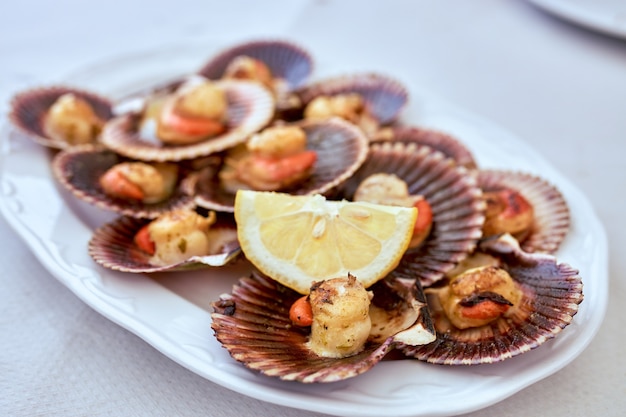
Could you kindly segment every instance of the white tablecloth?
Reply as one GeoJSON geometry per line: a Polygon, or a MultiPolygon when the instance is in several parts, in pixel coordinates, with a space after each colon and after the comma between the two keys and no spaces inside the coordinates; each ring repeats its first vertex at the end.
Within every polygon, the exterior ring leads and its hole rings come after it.
{"type": "MultiPolygon", "coordinates": [[[[622,254],[626,241],[625,201],[626,179],[622,166],[626,147],[626,41],[590,31],[555,18],[521,0],[359,1],[318,0],[246,1],[155,0],[150,2],[110,0],[106,2],[24,0],[0,4],[0,107],[6,112],[11,94],[28,86],[54,82],[65,74],[124,54],[205,39],[238,39],[275,36],[288,37],[329,59],[345,61],[348,68],[385,68],[435,92],[444,99],[486,117],[521,137],[586,194],[606,227],[610,248],[610,298],[606,319],[590,346],[567,367],[501,402],[468,415],[479,416],[622,416],[626,411],[626,362],[622,304],[626,297],[626,263],[622,254]]],[[[315,413],[283,407],[243,396],[206,380],[167,358],[141,339],[99,315],[56,280],[42,265],[4,219],[0,219],[0,416],[174,416],[321,416],[315,413]]]]}

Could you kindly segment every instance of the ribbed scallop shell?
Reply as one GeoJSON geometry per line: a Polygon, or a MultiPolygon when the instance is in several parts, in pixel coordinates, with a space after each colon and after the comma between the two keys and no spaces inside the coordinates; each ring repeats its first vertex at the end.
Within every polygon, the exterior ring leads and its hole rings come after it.
{"type": "Polygon", "coordinates": [[[376,73],[358,73],[334,77],[317,81],[301,89],[298,93],[304,106],[318,96],[330,96],[349,93],[357,93],[362,96],[366,104],[366,109],[382,125],[388,124],[395,120],[408,102],[408,92],[405,86],[395,79],[385,75],[376,73]]]}
{"type": "Polygon", "coordinates": [[[547,254],[531,254],[521,251],[516,240],[509,235],[503,235],[497,239],[493,238],[485,240],[481,245],[481,250],[502,258],[503,266],[523,290],[523,299],[520,303],[520,311],[511,317],[501,318],[487,325],[471,329],[460,330],[451,326],[438,306],[437,297],[428,295],[429,306],[437,331],[437,338],[435,342],[421,346],[409,346],[401,348],[406,355],[432,363],[450,365],[472,365],[499,362],[532,350],[560,333],[573,319],[583,298],[583,285],[577,270],[566,264],[557,262],[556,258],[547,254]]]}
{"type": "Polygon", "coordinates": [[[222,77],[226,68],[236,57],[244,55],[264,62],[269,68],[274,78],[281,78],[286,81],[291,90],[297,88],[306,83],[313,71],[313,60],[310,54],[302,47],[291,42],[280,40],[258,40],[243,43],[226,49],[222,51],[205,63],[197,73],[209,79],[216,80],[222,77]]]}
{"type": "Polygon", "coordinates": [[[430,234],[419,247],[406,253],[396,270],[404,275],[418,278],[424,287],[428,286],[439,280],[460,261],[467,257],[475,248],[478,241],[482,234],[484,219],[485,204],[475,179],[465,168],[458,165],[450,158],[428,146],[396,142],[375,144],[371,145],[368,158],[358,171],[343,185],[343,194],[347,199],[351,199],[358,186],[365,178],[376,173],[391,173],[406,181],[410,195],[423,195],[432,208],[433,222],[430,234]]]}
{"type": "Polygon", "coordinates": [[[434,149],[441,152],[448,157],[453,158],[458,164],[470,169],[476,169],[477,165],[473,155],[466,145],[451,135],[440,131],[412,126],[398,126],[392,127],[385,131],[384,136],[370,138],[371,142],[387,141],[409,143],[414,143],[429,146],[434,149]]]}
{"type": "Polygon", "coordinates": [[[541,177],[527,173],[503,170],[479,170],[478,175],[478,185],[485,191],[495,191],[506,188],[514,190],[522,194],[534,208],[534,222],[529,236],[521,242],[522,249],[527,252],[534,252],[555,253],[569,231],[570,223],[570,212],[564,197],[556,187],[541,177]]]}
{"type": "MultiPolygon", "coordinates": [[[[132,240],[141,227],[151,220],[122,216],[96,229],[88,245],[88,253],[95,262],[106,268],[123,272],[140,273],[146,273],[187,270],[212,266],[217,267],[222,266],[234,260],[241,252],[236,238],[224,246],[223,251],[218,254],[203,256],[194,256],[183,262],[165,266],[150,264],[150,256],[137,247],[132,240]]],[[[217,222],[211,226],[211,230],[222,230],[230,234],[236,233],[236,225],[232,216],[218,215],[217,222]]]]}
{"type": "Polygon", "coordinates": [[[262,128],[271,120],[274,110],[274,100],[272,94],[258,83],[248,81],[232,80],[224,80],[214,82],[226,92],[228,103],[228,126],[225,133],[194,144],[176,146],[163,144],[155,137],[142,136],[139,126],[141,119],[141,113],[129,113],[118,116],[110,120],[105,127],[102,134],[102,142],[111,149],[120,154],[133,159],[148,161],[177,161],[202,157],[227,149],[245,141],[249,136],[262,128]]]}
{"type": "MultiPolygon", "coordinates": [[[[365,160],[368,150],[367,140],[362,131],[352,124],[337,118],[323,121],[303,121],[296,124],[305,130],[307,137],[307,148],[317,152],[317,160],[311,175],[306,181],[297,185],[290,193],[299,195],[306,194],[324,194],[349,178],[361,165],[365,160]]],[[[234,195],[225,190],[220,184],[218,173],[219,167],[211,167],[203,172],[199,177],[196,183],[196,204],[203,207],[219,211],[234,212],[234,195]]]]}
{"type": "MultiPolygon", "coordinates": [[[[395,345],[394,337],[390,336],[380,342],[367,342],[363,351],[355,355],[344,358],[334,358],[320,357],[307,348],[309,329],[292,325],[289,316],[289,308],[302,295],[253,270],[252,275],[240,279],[239,283],[235,285],[231,294],[222,295],[219,300],[213,303],[212,325],[216,338],[228,351],[233,358],[249,368],[265,375],[286,380],[308,383],[322,383],[340,381],[366,372],[379,362],[395,345]]],[[[420,318],[418,326],[423,322],[420,318]]]]}
{"type": "Polygon", "coordinates": [[[66,142],[51,138],[46,135],[43,126],[45,115],[58,98],[67,93],[72,93],[88,102],[92,107],[96,115],[103,121],[109,120],[112,116],[112,104],[110,100],[95,93],[80,89],[66,86],[51,86],[30,89],[18,93],[12,98],[9,119],[14,125],[28,136],[41,145],[56,149],[63,149],[73,146],[66,142]]]}
{"type": "Polygon", "coordinates": [[[161,202],[150,204],[129,201],[112,197],[106,194],[99,183],[99,179],[108,169],[117,164],[130,160],[100,146],[86,145],[64,150],[56,154],[52,161],[52,167],[53,173],[58,182],[76,197],[100,208],[128,216],[140,218],[155,218],[167,211],[185,208],[191,209],[195,207],[193,199],[193,177],[184,178],[186,172],[180,171],[178,184],[172,195],[167,199],[161,202]]]}

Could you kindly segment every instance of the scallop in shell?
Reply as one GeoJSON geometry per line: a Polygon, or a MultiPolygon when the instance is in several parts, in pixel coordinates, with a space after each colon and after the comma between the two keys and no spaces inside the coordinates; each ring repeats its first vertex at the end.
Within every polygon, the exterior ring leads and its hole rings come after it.
{"type": "Polygon", "coordinates": [[[522,249],[527,252],[536,252],[555,253],[569,231],[570,223],[570,214],[568,206],[562,194],[555,186],[544,179],[535,175],[528,173],[504,170],[479,170],[478,175],[478,183],[483,191],[496,191],[504,189],[509,189],[519,192],[530,203],[534,211],[534,219],[529,235],[520,242],[522,249]]]}
{"type": "Polygon", "coordinates": [[[379,125],[387,125],[396,119],[407,103],[408,99],[408,92],[405,86],[395,79],[379,73],[357,73],[319,80],[299,90],[298,94],[304,106],[308,105],[314,99],[321,96],[336,96],[342,94],[356,93],[362,97],[365,104],[365,112],[373,117],[379,125]]]}
{"type": "MultiPolygon", "coordinates": [[[[307,194],[323,194],[336,187],[352,175],[364,162],[367,155],[367,140],[362,131],[352,124],[337,118],[323,121],[303,121],[295,124],[305,131],[307,138],[307,150],[314,150],[317,154],[317,159],[310,177],[292,189],[283,191],[298,195],[307,194]]],[[[228,191],[222,186],[218,175],[219,167],[213,166],[206,169],[200,174],[196,183],[196,202],[198,206],[219,211],[234,212],[234,194],[228,191]]]]}
{"type": "Polygon", "coordinates": [[[194,256],[184,261],[166,265],[156,265],[150,261],[151,256],[139,248],[134,242],[135,236],[144,225],[148,224],[150,220],[123,216],[101,226],[95,230],[88,244],[88,252],[94,261],[105,268],[124,272],[139,273],[147,273],[186,270],[208,267],[217,267],[222,266],[236,259],[241,252],[236,236],[236,225],[232,216],[222,214],[218,214],[216,223],[211,226],[210,230],[213,237],[221,242],[221,248],[218,253],[202,256],[194,256]]]}
{"type": "Polygon", "coordinates": [[[417,277],[425,288],[439,280],[460,261],[474,250],[482,233],[485,205],[474,176],[440,152],[424,145],[386,142],[371,145],[367,160],[355,174],[342,187],[342,196],[351,200],[355,191],[363,180],[373,174],[384,173],[394,174],[406,182],[410,195],[422,195],[432,208],[433,219],[430,233],[420,246],[406,252],[396,270],[406,276],[417,277]]]}
{"type": "Polygon", "coordinates": [[[473,155],[466,145],[451,135],[437,130],[411,126],[395,126],[387,129],[378,136],[371,138],[371,142],[389,141],[393,142],[414,143],[421,145],[426,145],[436,150],[441,152],[448,157],[452,158],[460,165],[470,169],[476,169],[477,165],[473,155]]]}
{"type": "Polygon", "coordinates": [[[313,71],[313,60],[310,54],[302,47],[291,42],[282,40],[256,40],[242,43],[225,49],[217,54],[202,66],[198,73],[207,78],[213,80],[221,79],[228,65],[237,57],[244,56],[259,60],[267,65],[273,77],[284,80],[290,90],[300,87],[306,83],[313,71]]]}
{"type": "MultiPolygon", "coordinates": [[[[428,311],[420,308],[423,304],[415,299],[417,288],[409,290],[404,287],[392,296],[387,294],[403,284],[391,284],[385,286],[386,295],[381,296],[380,303],[391,300],[402,307],[406,304],[417,305],[417,314],[410,315],[407,332],[401,331],[366,342],[364,349],[355,355],[341,358],[321,357],[311,351],[307,346],[310,328],[294,326],[289,317],[289,308],[301,295],[254,270],[249,277],[244,277],[235,285],[231,294],[222,295],[219,300],[213,303],[212,326],[216,337],[233,358],[249,368],[265,375],[286,380],[308,383],[322,383],[338,381],[353,377],[368,371],[375,365],[402,340],[420,343],[428,343],[434,339],[434,333],[429,319],[421,316],[428,311]]],[[[390,306],[387,311],[394,310],[390,306]]],[[[380,325],[372,327],[384,327],[380,325]]]]}
{"type": "Polygon", "coordinates": [[[75,196],[80,199],[103,209],[128,216],[142,218],[155,218],[165,212],[177,209],[187,208],[191,209],[195,207],[192,194],[193,190],[193,177],[187,177],[184,171],[178,169],[178,180],[170,196],[162,201],[149,204],[112,197],[105,192],[100,184],[100,178],[110,168],[120,163],[132,161],[100,146],[84,145],[64,150],[56,154],[52,161],[52,167],[53,173],[58,182],[75,196]]]}
{"type": "Polygon", "coordinates": [[[178,161],[202,157],[228,149],[246,141],[249,135],[261,129],[271,120],[274,110],[274,100],[271,93],[259,84],[251,81],[227,80],[215,81],[217,86],[226,92],[228,103],[228,120],[226,132],[205,140],[187,145],[166,145],[160,142],[150,127],[151,123],[142,123],[143,113],[126,113],[112,119],[106,124],[102,134],[102,142],[111,149],[120,154],[133,159],[148,161],[178,161]]]}
{"type": "Polygon", "coordinates": [[[481,243],[480,250],[500,259],[502,266],[519,285],[521,289],[522,297],[514,314],[499,318],[486,325],[464,329],[459,329],[452,325],[443,311],[436,294],[426,294],[437,333],[437,339],[429,345],[400,347],[407,356],[432,363],[451,365],[469,365],[499,362],[529,351],[558,335],[573,319],[583,298],[582,288],[583,284],[577,270],[566,264],[557,262],[554,256],[547,254],[531,254],[521,251],[518,242],[510,235],[506,234],[498,237],[488,238],[481,243]]]}
{"type": "Polygon", "coordinates": [[[53,137],[45,130],[45,120],[50,109],[61,96],[71,94],[89,104],[95,115],[103,124],[113,116],[111,100],[93,92],[66,86],[51,86],[30,89],[18,93],[12,98],[9,119],[15,126],[39,144],[56,149],[64,149],[72,146],[68,141],[53,137]]]}

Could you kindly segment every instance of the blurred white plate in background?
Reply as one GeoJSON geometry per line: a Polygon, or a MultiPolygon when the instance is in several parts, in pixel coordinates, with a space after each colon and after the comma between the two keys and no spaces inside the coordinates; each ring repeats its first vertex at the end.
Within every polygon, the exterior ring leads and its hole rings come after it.
{"type": "Polygon", "coordinates": [[[590,29],[619,37],[626,38],[626,0],[527,0],[535,5],[557,16],[590,29]]]}

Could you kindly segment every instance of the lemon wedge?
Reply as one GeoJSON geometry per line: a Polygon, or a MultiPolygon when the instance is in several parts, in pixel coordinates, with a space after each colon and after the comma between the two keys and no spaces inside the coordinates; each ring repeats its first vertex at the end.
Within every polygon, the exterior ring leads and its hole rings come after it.
{"type": "Polygon", "coordinates": [[[350,273],[360,280],[366,288],[385,276],[396,267],[409,244],[417,216],[417,209],[381,205],[362,202],[336,201],[327,200],[321,195],[308,195],[298,196],[281,193],[238,190],[235,201],[235,219],[237,223],[238,239],[244,254],[259,270],[284,285],[302,294],[308,294],[313,282],[346,276],[350,273]]]}

